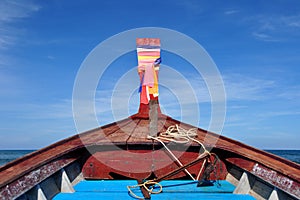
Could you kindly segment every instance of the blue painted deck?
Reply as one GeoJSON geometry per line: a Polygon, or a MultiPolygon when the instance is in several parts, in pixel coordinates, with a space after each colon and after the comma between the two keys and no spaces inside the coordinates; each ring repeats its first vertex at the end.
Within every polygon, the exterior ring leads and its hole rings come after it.
{"type": "MultiPolygon", "coordinates": [[[[214,186],[201,187],[197,187],[197,183],[189,180],[169,180],[160,182],[163,187],[163,192],[159,194],[151,194],[151,200],[184,199],[196,198],[211,199],[215,200],[222,199],[253,200],[254,198],[249,195],[241,195],[233,194],[235,187],[227,181],[218,181],[222,186],[218,186],[215,182],[214,186]]],[[[132,186],[138,183],[134,180],[107,180],[89,181],[85,180],[77,184],[74,188],[76,192],[74,193],[61,193],[55,196],[53,200],[88,199],[106,199],[115,200],[126,199],[130,200],[137,199],[129,195],[127,188],[127,186],[132,186]]],[[[131,190],[138,196],[143,196],[139,188],[136,188],[131,190]]]]}

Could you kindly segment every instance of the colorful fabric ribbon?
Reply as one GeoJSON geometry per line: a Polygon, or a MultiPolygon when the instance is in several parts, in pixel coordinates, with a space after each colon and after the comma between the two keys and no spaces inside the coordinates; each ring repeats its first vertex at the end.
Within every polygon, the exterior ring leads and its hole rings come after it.
{"type": "Polygon", "coordinates": [[[160,50],[160,41],[159,39],[151,38],[138,38],[137,41],[138,68],[138,72],[140,76],[141,83],[140,84],[139,90],[140,94],[140,99],[141,103],[148,104],[150,99],[152,98],[156,98],[158,95],[158,76],[159,64],[161,63],[160,50]]]}

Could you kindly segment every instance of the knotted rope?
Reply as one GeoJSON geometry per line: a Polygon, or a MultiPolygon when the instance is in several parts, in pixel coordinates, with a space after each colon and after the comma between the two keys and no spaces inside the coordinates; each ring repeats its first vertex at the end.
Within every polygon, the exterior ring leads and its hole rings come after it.
{"type": "MultiPolygon", "coordinates": [[[[163,141],[167,141],[171,142],[180,143],[182,144],[189,143],[192,141],[198,143],[204,151],[200,156],[203,154],[206,154],[211,155],[209,151],[207,151],[204,145],[198,140],[194,138],[197,136],[197,128],[192,128],[187,130],[181,127],[176,124],[176,125],[169,126],[165,132],[159,134],[161,135],[154,137],[150,135],[146,138],[155,140],[160,142],[176,162],[182,167],[183,165],[179,160],[166,145],[163,141]]],[[[135,194],[132,190],[132,188],[143,187],[150,194],[157,194],[162,192],[162,185],[154,180],[148,180],[143,183],[132,186],[127,186],[127,188],[131,196],[138,199],[144,199],[144,197],[141,197],[135,194]],[[154,191],[155,185],[157,185],[159,189],[158,191],[154,191]]],[[[206,165],[206,161],[205,159],[200,169],[197,179],[198,180],[200,175],[204,168],[205,163],[206,165]]],[[[190,176],[192,180],[196,180],[190,173],[187,169],[183,170],[190,176]]]]}
{"type": "Polygon", "coordinates": [[[152,180],[148,180],[143,183],[132,186],[127,186],[127,188],[131,196],[137,199],[144,199],[144,197],[139,196],[135,194],[132,190],[132,188],[142,187],[145,188],[146,191],[150,194],[158,194],[162,192],[162,186],[161,184],[157,182],[152,180]],[[154,186],[157,185],[159,189],[157,190],[159,191],[156,191],[153,189],[158,188],[154,186]]]}

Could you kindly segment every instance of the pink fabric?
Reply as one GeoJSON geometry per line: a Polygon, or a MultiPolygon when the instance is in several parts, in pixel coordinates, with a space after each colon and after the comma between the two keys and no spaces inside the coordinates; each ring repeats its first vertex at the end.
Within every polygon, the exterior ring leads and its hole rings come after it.
{"type": "Polygon", "coordinates": [[[154,72],[153,67],[152,65],[149,65],[145,66],[145,71],[143,85],[144,85],[152,87],[154,86],[154,72]]]}

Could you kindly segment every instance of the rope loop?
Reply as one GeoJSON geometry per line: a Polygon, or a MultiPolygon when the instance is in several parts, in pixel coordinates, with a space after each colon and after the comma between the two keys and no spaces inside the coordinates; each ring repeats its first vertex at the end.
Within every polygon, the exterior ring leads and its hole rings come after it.
{"type": "MultiPolygon", "coordinates": [[[[198,156],[200,156],[204,154],[212,155],[199,140],[195,139],[197,136],[197,128],[192,128],[187,130],[181,127],[177,124],[176,125],[172,125],[168,127],[166,131],[160,134],[159,136],[155,137],[149,135],[149,136],[146,138],[155,140],[160,142],[173,157],[175,160],[177,162],[182,166],[181,162],[175,156],[168,148],[164,142],[161,140],[167,141],[184,144],[192,142],[195,142],[199,144],[204,151],[203,153],[198,156]]],[[[163,188],[161,184],[154,179],[154,180],[150,180],[146,181],[143,183],[132,186],[127,186],[127,188],[131,196],[137,199],[144,199],[144,197],[141,197],[135,194],[132,190],[134,188],[141,187],[145,188],[148,193],[151,194],[158,194],[162,192],[163,188]]],[[[198,179],[201,173],[204,170],[204,166],[206,162],[206,159],[203,163],[198,175],[197,179],[198,179]]],[[[197,180],[189,173],[186,168],[185,171],[193,180],[197,180]]]]}
{"type": "MultiPolygon", "coordinates": [[[[174,142],[178,142],[176,139],[189,138],[196,137],[197,135],[197,128],[192,128],[188,130],[185,130],[185,129],[181,127],[177,124],[175,125],[169,126],[165,132],[161,133],[159,137],[162,139],[167,138],[165,139],[173,138],[174,140],[174,142]]],[[[186,142],[189,142],[189,140],[186,140],[186,142]]],[[[182,142],[180,141],[179,141],[180,144],[182,142]]]]}
{"type": "Polygon", "coordinates": [[[172,125],[168,127],[166,131],[161,133],[160,134],[158,137],[151,137],[150,135],[149,139],[158,139],[162,140],[167,141],[184,144],[192,142],[196,142],[197,143],[202,147],[205,152],[209,153],[206,149],[204,145],[199,140],[195,139],[197,136],[197,128],[191,128],[187,130],[181,127],[177,124],[176,125],[172,125]]]}
{"type": "Polygon", "coordinates": [[[143,183],[132,186],[127,186],[127,188],[131,196],[137,199],[144,199],[144,197],[139,196],[135,194],[132,190],[134,188],[141,187],[145,188],[148,193],[151,194],[158,194],[162,192],[162,185],[160,183],[156,182],[153,180],[148,180],[143,183]],[[154,190],[156,189],[158,188],[158,190],[154,190]]]}

